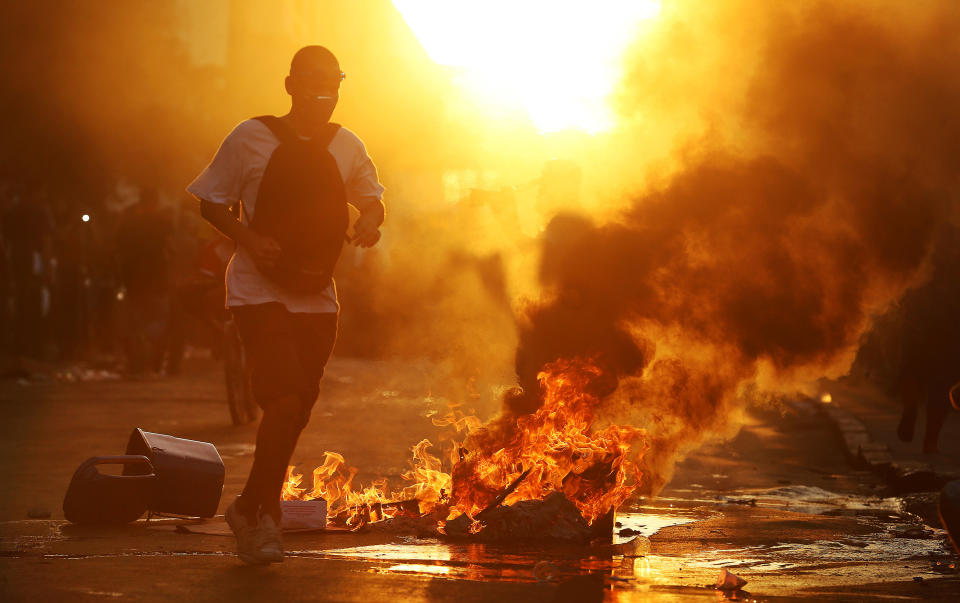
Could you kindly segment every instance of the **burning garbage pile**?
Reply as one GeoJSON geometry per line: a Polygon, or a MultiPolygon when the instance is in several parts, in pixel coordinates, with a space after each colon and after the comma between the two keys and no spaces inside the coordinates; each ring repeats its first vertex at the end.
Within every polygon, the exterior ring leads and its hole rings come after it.
{"type": "Polygon", "coordinates": [[[598,536],[611,536],[614,510],[631,495],[642,478],[637,463],[647,448],[644,429],[615,424],[596,430],[594,411],[599,401],[589,385],[604,375],[597,365],[578,359],[549,363],[538,375],[543,403],[534,413],[483,426],[477,418],[455,413],[433,422],[439,426],[450,426],[465,437],[453,443],[443,458],[431,454],[432,443],[425,439],[413,447],[412,468],[402,476],[408,486],[392,492],[384,479],[364,488],[352,484],[358,470],[346,467],[343,456],[329,451],[323,464],[314,470],[312,488],[301,487],[303,477],[290,468],[282,496],[284,500],[326,500],[329,525],[354,529],[370,524],[381,528],[489,541],[550,539],[585,542],[598,536]]]}

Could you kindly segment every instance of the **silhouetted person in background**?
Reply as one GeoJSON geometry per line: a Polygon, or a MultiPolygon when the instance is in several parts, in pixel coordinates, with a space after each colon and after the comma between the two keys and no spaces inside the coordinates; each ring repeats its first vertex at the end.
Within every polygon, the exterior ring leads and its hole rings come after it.
{"type": "Polygon", "coordinates": [[[48,285],[51,279],[52,237],[53,228],[51,219],[44,202],[42,193],[37,192],[35,197],[15,192],[11,198],[11,204],[2,217],[3,237],[9,262],[8,269],[13,300],[13,339],[14,353],[39,358],[44,352],[45,335],[43,318],[50,304],[48,285]]]}
{"type": "Polygon", "coordinates": [[[351,242],[367,248],[379,241],[384,212],[376,170],[357,135],[329,121],[338,100],[343,73],[335,56],[322,46],[307,46],[294,55],[285,85],[292,102],[290,112],[282,117],[266,116],[242,122],[225,138],[212,162],[187,189],[201,201],[201,213],[212,225],[238,245],[226,271],[227,305],[233,312],[246,352],[253,395],[263,413],[257,436],[254,463],[243,492],[227,509],[225,516],[237,538],[239,558],[250,564],[282,561],[280,496],[287,466],[318,395],[319,383],[336,339],[339,307],[332,272],[344,242],[348,223],[347,202],[360,211],[351,242]],[[229,209],[239,202],[240,221],[229,209]]]}
{"type": "Polygon", "coordinates": [[[954,226],[943,226],[936,240],[932,260],[933,271],[929,281],[921,287],[907,293],[901,303],[904,327],[901,369],[897,385],[904,408],[897,434],[902,441],[912,441],[919,408],[925,404],[926,418],[922,450],[927,453],[937,453],[940,432],[951,408],[949,393],[951,388],[960,378],[960,270],[960,231],[954,226]]]}
{"type": "Polygon", "coordinates": [[[117,235],[117,258],[121,283],[125,290],[124,299],[126,306],[125,348],[128,360],[128,370],[134,374],[162,371],[170,304],[170,247],[173,227],[170,215],[160,205],[156,189],[148,188],[142,191],[139,202],[128,208],[121,219],[117,235]]]}
{"type": "Polygon", "coordinates": [[[91,214],[76,208],[74,199],[61,198],[55,206],[55,225],[54,244],[57,262],[56,267],[56,281],[53,291],[53,320],[62,359],[78,360],[92,351],[92,293],[94,237],[94,230],[98,225],[91,214]]]}

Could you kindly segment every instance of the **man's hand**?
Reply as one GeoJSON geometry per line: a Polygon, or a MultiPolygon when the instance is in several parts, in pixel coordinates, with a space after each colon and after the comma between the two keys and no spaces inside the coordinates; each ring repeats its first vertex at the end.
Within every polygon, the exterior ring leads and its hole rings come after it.
{"type": "Polygon", "coordinates": [[[275,240],[269,237],[261,235],[253,231],[248,229],[241,244],[245,246],[250,251],[257,266],[268,268],[273,267],[281,254],[281,247],[275,240]]]}
{"type": "Polygon", "coordinates": [[[364,213],[359,216],[354,226],[354,234],[350,241],[355,245],[365,248],[371,247],[377,243],[381,236],[379,229],[382,219],[371,213],[364,213]]]}
{"type": "Polygon", "coordinates": [[[275,265],[281,254],[281,249],[278,243],[270,237],[261,235],[239,222],[234,214],[232,214],[228,205],[201,200],[201,215],[218,230],[235,242],[249,250],[257,266],[269,268],[275,265]]]}
{"type": "Polygon", "coordinates": [[[379,199],[372,197],[358,199],[352,203],[361,213],[354,225],[354,233],[349,241],[355,245],[365,248],[371,247],[379,241],[381,236],[379,228],[384,223],[385,209],[383,204],[379,199]]]}

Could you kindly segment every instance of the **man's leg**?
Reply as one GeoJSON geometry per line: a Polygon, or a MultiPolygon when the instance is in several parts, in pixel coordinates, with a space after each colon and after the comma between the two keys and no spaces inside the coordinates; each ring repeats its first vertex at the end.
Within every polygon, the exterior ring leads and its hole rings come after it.
{"type": "Polygon", "coordinates": [[[236,307],[232,310],[245,349],[252,392],[263,413],[257,436],[253,467],[238,503],[241,513],[256,524],[262,506],[267,503],[278,473],[282,484],[283,475],[299,434],[296,424],[300,405],[298,393],[303,376],[294,337],[295,329],[291,315],[280,303],[236,307]]]}
{"type": "MultiPolygon", "coordinates": [[[[287,426],[274,428],[272,419],[270,429],[279,432],[292,426],[289,432],[269,439],[280,439],[289,443],[288,449],[278,450],[278,454],[284,455],[282,464],[272,464],[272,472],[264,472],[260,508],[261,513],[269,513],[279,526],[281,519],[280,497],[285,476],[298,439],[308,422],[319,392],[319,384],[335,343],[337,331],[337,314],[292,314],[295,329],[298,364],[305,374],[300,390],[296,396],[289,396],[276,406],[283,409],[283,416],[277,419],[276,424],[287,426]]],[[[260,446],[260,433],[258,432],[258,450],[260,446]]],[[[261,431],[266,417],[261,422],[261,431]]]]}
{"type": "Polygon", "coordinates": [[[286,471],[300,434],[306,422],[302,421],[302,413],[303,402],[298,394],[287,394],[262,404],[263,413],[257,436],[254,463],[245,487],[242,493],[240,507],[242,512],[249,517],[256,518],[259,513],[269,513],[278,525],[281,519],[279,502],[286,471]]]}
{"type": "Polygon", "coordinates": [[[254,463],[246,485],[238,503],[242,513],[255,522],[259,514],[269,513],[278,525],[280,521],[280,497],[285,474],[300,434],[306,425],[318,391],[318,385],[336,338],[336,314],[291,314],[277,303],[233,309],[247,353],[254,397],[264,412],[258,432],[254,463]]]}

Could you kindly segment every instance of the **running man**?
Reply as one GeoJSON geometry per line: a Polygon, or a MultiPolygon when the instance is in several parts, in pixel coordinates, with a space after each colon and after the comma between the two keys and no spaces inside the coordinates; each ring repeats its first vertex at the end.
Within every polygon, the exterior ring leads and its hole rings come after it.
{"type": "Polygon", "coordinates": [[[291,110],[281,117],[263,116],[242,122],[225,138],[213,159],[187,190],[200,200],[201,215],[237,245],[226,272],[226,304],[235,317],[247,355],[253,394],[263,413],[257,436],[254,463],[243,491],[228,508],[225,516],[238,541],[238,554],[245,563],[260,564],[282,561],[280,496],[286,469],[317,397],[319,382],[336,340],[339,305],[331,274],[347,232],[347,202],[360,212],[349,241],[363,248],[377,244],[384,218],[383,189],[362,141],[352,132],[329,121],[338,100],[341,81],[345,77],[335,56],[323,46],[308,46],[295,53],[284,85],[291,98],[291,110]],[[239,217],[230,210],[239,203],[239,217]]]}

